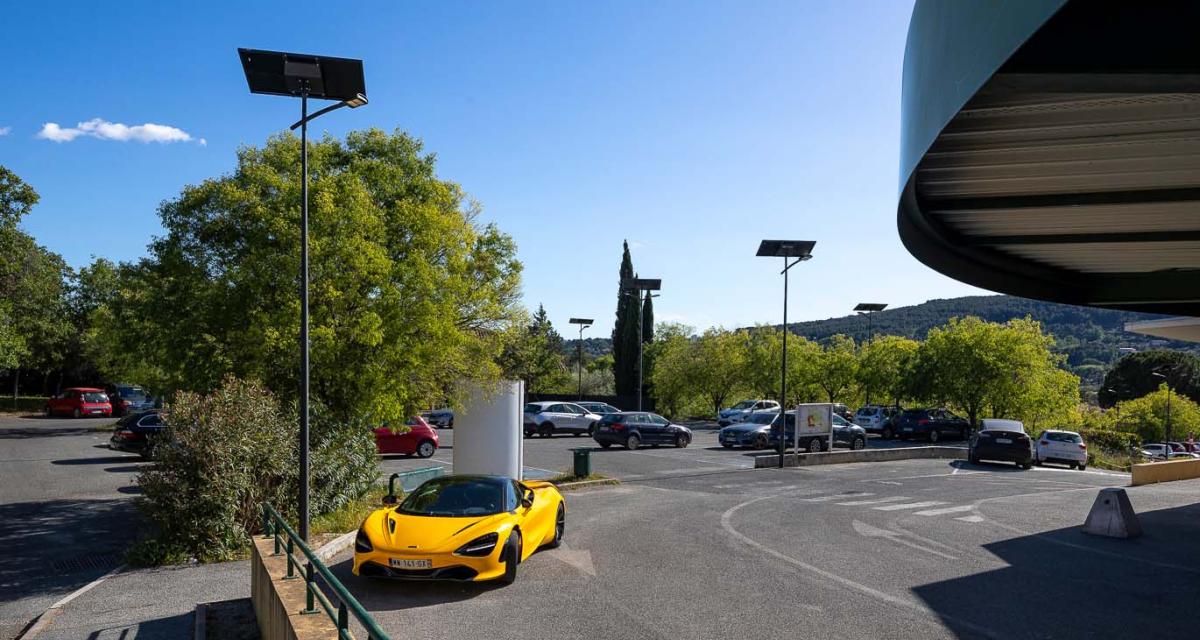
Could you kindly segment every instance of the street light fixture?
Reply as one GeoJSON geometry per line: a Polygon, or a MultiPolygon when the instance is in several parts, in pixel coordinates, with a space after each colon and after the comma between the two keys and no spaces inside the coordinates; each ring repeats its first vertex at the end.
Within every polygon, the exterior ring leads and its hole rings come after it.
{"type": "Polygon", "coordinates": [[[343,107],[355,108],[367,104],[362,60],[239,48],[238,52],[251,93],[301,98],[301,119],[290,126],[292,130],[301,128],[301,171],[302,175],[301,204],[301,241],[300,288],[301,310],[300,353],[301,359],[299,460],[300,472],[298,533],[302,540],[308,541],[309,509],[309,389],[308,234],[307,123],[324,114],[343,107]],[[308,115],[308,101],[309,97],[340,102],[308,115]]]}
{"type": "Polygon", "coordinates": [[[784,268],[781,273],[784,277],[783,316],[782,330],[783,334],[782,351],[779,441],[778,454],[778,465],[781,469],[784,465],[787,399],[786,392],[787,354],[786,350],[788,330],[787,320],[788,282],[788,271],[798,263],[811,259],[815,241],[782,240],[762,240],[756,254],[759,257],[783,257],[784,268]]]}
{"type": "Polygon", "coordinates": [[[578,397],[582,401],[582,336],[583,330],[591,326],[595,320],[592,319],[570,318],[569,323],[579,325],[579,339],[577,343],[578,349],[577,361],[578,367],[578,397]]]}
{"type": "Polygon", "coordinates": [[[642,411],[644,394],[642,365],[643,351],[643,302],[641,294],[644,290],[645,292],[661,290],[661,279],[626,278],[621,280],[621,288],[624,292],[634,294],[638,307],[638,396],[637,411],[642,411]]]}

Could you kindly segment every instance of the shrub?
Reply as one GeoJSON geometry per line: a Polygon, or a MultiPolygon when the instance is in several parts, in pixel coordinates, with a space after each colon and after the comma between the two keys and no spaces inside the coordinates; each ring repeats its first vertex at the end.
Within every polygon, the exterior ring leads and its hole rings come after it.
{"type": "MultiPolygon", "coordinates": [[[[261,503],[268,502],[293,523],[298,483],[298,423],[294,409],[284,409],[273,395],[257,382],[243,381],[229,375],[211,395],[183,392],[163,411],[169,445],[156,448],[154,465],[137,478],[144,493],[138,505],[157,529],[157,539],[141,541],[129,555],[130,562],[153,564],[185,560],[216,561],[242,556],[252,534],[261,531],[261,503]]],[[[373,433],[367,420],[339,420],[322,408],[314,407],[311,424],[311,473],[310,516],[315,517],[351,507],[371,491],[379,478],[373,433]]]]}
{"type": "Polygon", "coordinates": [[[1141,442],[1136,434],[1113,430],[1084,428],[1077,430],[1089,448],[1098,448],[1109,452],[1120,453],[1128,453],[1132,447],[1140,447],[1141,442]]]}

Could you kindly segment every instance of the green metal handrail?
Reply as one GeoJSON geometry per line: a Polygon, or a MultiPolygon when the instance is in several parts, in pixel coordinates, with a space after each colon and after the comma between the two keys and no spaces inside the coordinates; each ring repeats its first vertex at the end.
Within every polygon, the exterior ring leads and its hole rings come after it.
{"type": "Polygon", "coordinates": [[[262,503],[264,538],[274,537],[274,555],[279,556],[285,544],[281,539],[281,532],[286,538],[287,573],[285,579],[297,578],[296,570],[302,568],[306,587],[306,608],[300,613],[307,614],[318,613],[314,605],[319,603],[327,616],[335,623],[341,640],[355,640],[349,629],[349,613],[353,615],[367,631],[369,640],[390,640],[389,636],[381,629],[373,618],[350,593],[270,504],[262,503]],[[315,580],[314,569],[334,593],[339,602],[336,610],[315,580]],[[308,561],[303,563],[295,555],[296,546],[308,561]]]}

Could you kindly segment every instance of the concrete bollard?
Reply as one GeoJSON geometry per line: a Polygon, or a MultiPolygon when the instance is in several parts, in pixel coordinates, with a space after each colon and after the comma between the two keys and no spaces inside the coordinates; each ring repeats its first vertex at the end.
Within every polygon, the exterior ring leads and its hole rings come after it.
{"type": "Polygon", "coordinates": [[[1139,520],[1124,489],[1120,488],[1107,488],[1100,490],[1083,526],[1084,533],[1101,536],[1119,538],[1135,538],[1143,533],[1139,520]]]}

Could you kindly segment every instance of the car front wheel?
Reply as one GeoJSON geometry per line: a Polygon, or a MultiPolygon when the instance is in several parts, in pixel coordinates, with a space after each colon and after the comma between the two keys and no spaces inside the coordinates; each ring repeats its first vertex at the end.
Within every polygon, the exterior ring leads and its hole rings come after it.
{"type": "Polygon", "coordinates": [[[892,429],[889,425],[888,427],[884,427],[881,433],[881,437],[886,440],[890,440],[895,436],[892,429]]]}
{"type": "Polygon", "coordinates": [[[806,450],[810,453],[820,452],[822,449],[822,443],[820,438],[812,438],[809,442],[806,450]]]}
{"type": "Polygon", "coordinates": [[[73,410],[72,414],[73,418],[74,418],[78,419],[82,417],[82,413],[81,413],[80,409],[77,408],[73,410]]]}
{"type": "Polygon", "coordinates": [[[554,431],[554,426],[550,423],[545,423],[539,428],[538,432],[539,436],[545,438],[551,437],[554,431]]]}
{"type": "Polygon", "coordinates": [[[428,458],[434,455],[436,451],[436,447],[431,440],[424,440],[418,444],[416,451],[419,458],[428,458]]]}
{"type": "Polygon", "coordinates": [[[678,434],[675,439],[675,447],[680,448],[685,448],[689,445],[690,440],[686,434],[678,434]]]}
{"type": "Polygon", "coordinates": [[[929,436],[929,442],[934,443],[938,442],[940,439],[940,434],[938,430],[935,429],[930,431],[929,436]]]}
{"type": "Polygon", "coordinates": [[[505,550],[505,573],[498,579],[502,584],[509,585],[514,584],[517,574],[517,567],[520,561],[521,549],[521,536],[519,531],[514,530],[510,535],[505,550]]]}
{"type": "Polygon", "coordinates": [[[626,441],[626,448],[630,450],[637,450],[640,445],[640,440],[639,436],[635,435],[629,435],[626,441]]]}
{"type": "Polygon", "coordinates": [[[857,437],[852,440],[851,447],[852,450],[860,450],[865,448],[866,444],[865,439],[860,437],[857,437]]]}
{"type": "Polygon", "coordinates": [[[557,509],[555,525],[554,538],[543,546],[552,549],[561,546],[563,537],[565,532],[565,509],[561,501],[557,509]]]}

